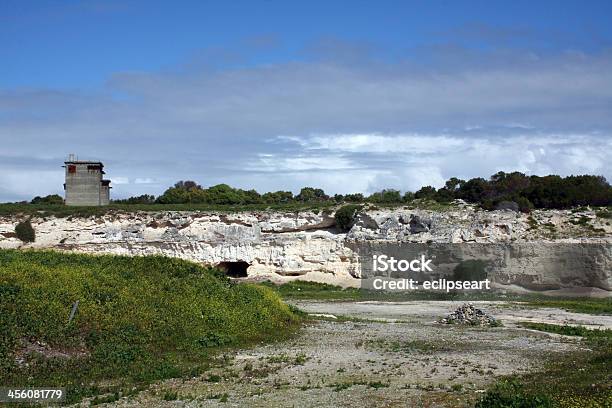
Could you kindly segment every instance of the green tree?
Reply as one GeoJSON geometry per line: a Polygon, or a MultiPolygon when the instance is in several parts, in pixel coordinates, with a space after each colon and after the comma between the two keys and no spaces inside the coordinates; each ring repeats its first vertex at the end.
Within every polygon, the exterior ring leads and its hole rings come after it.
{"type": "Polygon", "coordinates": [[[410,191],[406,191],[403,196],[402,199],[402,201],[406,202],[410,202],[414,200],[415,199],[415,195],[414,193],[410,191]]]}
{"type": "Polygon", "coordinates": [[[146,194],[142,194],[144,195],[137,196],[133,196],[126,199],[113,200],[113,203],[122,204],[152,204],[156,202],[155,196],[146,194]]]}
{"type": "Polygon", "coordinates": [[[397,203],[402,202],[402,198],[400,192],[394,189],[385,189],[381,191],[373,193],[368,197],[368,202],[379,203],[397,203]]]}
{"type": "Polygon", "coordinates": [[[293,193],[289,191],[278,191],[274,192],[268,192],[262,195],[263,201],[268,204],[281,204],[288,203],[293,201],[293,193]]]}
{"type": "Polygon", "coordinates": [[[52,194],[54,195],[48,195],[43,197],[37,196],[32,199],[31,204],[41,204],[56,205],[60,205],[64,204],[64,199],[60,196],[56,194],[52,194]]]}
{"type": "Polygon", "coordinates": [[[353,204],[349,204],[342,207],[337,210],[334,216],[337,225],[341,230],[346,231],[350,230],[354,223],[356,216],[361,208],[360,205],[353,204]]]}
{"type": "Polygon", "coordinates": [[[300,190],[300,193],[296,196],[296,200],[304,202],[323,201],[328,200],[329,198],[322,189],[318,188],[309,187],[305,187],[300,190]]]}
{"type": "Polygon", "coordinates": [[[352,194],[346,194],[344,197],[344,201],[348,202],[359,203],[364,202],[365,200],[364,195],[361,193],[356,193],[352,194]]]}
{"type": "Polygon", "coordinates": [[[165,191],[162,195],[157,198],[156,202],[163,204],[174,204],[189,203],[191,199],[189,191],[183,188],[179,187],[171,187],[165,191]]]}
{"type": "Polygon", "coordinates": [[[415,193],[415,198],[420,199],[434,198],[435,194],[436,194],[436,190],[434,187],[430,186],[424,186],[415,193]]]}

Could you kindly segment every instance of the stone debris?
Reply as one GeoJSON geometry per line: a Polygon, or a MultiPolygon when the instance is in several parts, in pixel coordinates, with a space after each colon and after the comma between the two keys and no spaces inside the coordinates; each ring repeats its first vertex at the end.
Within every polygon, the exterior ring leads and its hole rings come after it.
{"type": "Polygon", "coordinates": [[[475,307],[473,304],[468,303],[460,306],[456,310],[439,321],[439,323],[446,324],[463,324],[477,326],[499,326],[500,322],[490,315],[475,307]]]}

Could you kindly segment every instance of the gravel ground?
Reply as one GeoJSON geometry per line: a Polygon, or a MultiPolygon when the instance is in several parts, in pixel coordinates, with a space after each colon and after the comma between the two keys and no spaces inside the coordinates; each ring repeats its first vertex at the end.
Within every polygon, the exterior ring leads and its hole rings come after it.
{"type": "Polygon", "coordinates": [[[437,324],[438,320],[459,306],[458,302],[444,301],[393,302],[344,302],[300,301],[293,304],[308,312],[322,315],[319,319],[307,324],[299,335],[291,340],[234,352],[219,360],[219,365],[198,378],[165,381],[151,386],[148,390],[107,405],[118,407],[198,407],[202,406],[245,407],[469,407],[497,376],[533,370],[557,353],[569,352],[581,348],[580,339],[517,328],[516,321],[530,321],[612,328],[612,317],[572,313],[550,308],[530,308],[520,304],[503,302],[473,302],[477,306],[502,321],[503,327],[484,328],[437,324]]]}

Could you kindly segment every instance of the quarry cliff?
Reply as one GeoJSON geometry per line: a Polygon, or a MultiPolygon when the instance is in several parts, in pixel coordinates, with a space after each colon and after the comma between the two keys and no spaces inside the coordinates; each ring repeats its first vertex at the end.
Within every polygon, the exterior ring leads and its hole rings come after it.
{"type": "Polygon", "coordinates": [[[612,228],[609,218],[598,216],[596,209],[564,210],[537,210],[527,214],[509,210],[487,211],[460,202],[442,210],[405,207],[363,209],[348,232],[338,229],[332,211],[304,211],[296,212],[248,211],[236,213],[189,211],[137,212],[110,212],[102,216],[57,218],[52,216],[33,217],[31,222],[36,232],[36,242],[25,244],[14,233],[16,224],[25,218],[18,215],[0,217],[0,248],[47,248],[92,253],[131,255],[162,254],[220,267],[233,277],[280,282],[301,279],[355,287],[360,285],[365,259],[361,250],[396,245],[413,245],[417,248],[435,248],[439,255],[439,276],[449,275],[464,259],[488,258],[487,274],[496,289],[517,292],[534,291],[553,294],[575,294],[591,296],[609,296],[612,290],[612,228]]]}

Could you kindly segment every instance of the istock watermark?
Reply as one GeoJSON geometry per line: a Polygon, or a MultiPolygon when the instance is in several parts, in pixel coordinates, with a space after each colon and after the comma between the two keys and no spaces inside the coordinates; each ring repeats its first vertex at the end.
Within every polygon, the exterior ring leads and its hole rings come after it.
{"type": "Polygon", "coordinates": [[[366,294],[370,291],[428,291],[446,293],[470,293],[494,291],[505,291],[523,288],[534,291],[564,290],[578,288],[609,288],[611,247],[609,243],[514,242],[510,241],[486,243],[474,242],[405,242],[394,239],[364,240],[348,241],[346,245],[357,255],[358,261],[354,269],[350,270],[351,275],[360,280],[360,285],[366,294]]]}
{"type": "Polygon", "coordinates": [[[380,255],[373,255],[373,271],[378,272],[404,272],[408,271],[419,272],[433,272],[433,269],[429,266],[433,259],[426,259],[424,254],[422,254],[420,259],[407,260],[403,259],[396,260],[393,256],[390,257],[384,254],[380,255]]]}
{"type": "Polygon", "coordinates": [[[431,290],[446,291],[447,293],[454,290],[491,290],[489,279],[478,281],[455,281],[443,279],[440,279],[432,281],[426,281],[420,282],[413,279],[398,279],[381,277],[379,278],[374,278],[372,282],[372,288],[376,290],[386,290],[391,291],[398,290],[402,291],[409,290],[431,290]]]}
{"type": "Polygon", "coordinates": [[[433,259],[428,259],[425,254],[421,254],[420,257],[410,260],[397,258],[383,254],[372,255],[372,271],[376,276],[380,273],[388,273],[387,276],[374,277],[371,283],[372,289],[379,290],[393,291],[420,290],[429,290],[444,291],[448,292],[456,290],[490,290],[490,279],[476,280],[449,280],[442,278],[434,280],[427,280],[421,281],[411,278],[403,278],[391,277],[389,273],[406,272],[434,272],[433,259]]]}

